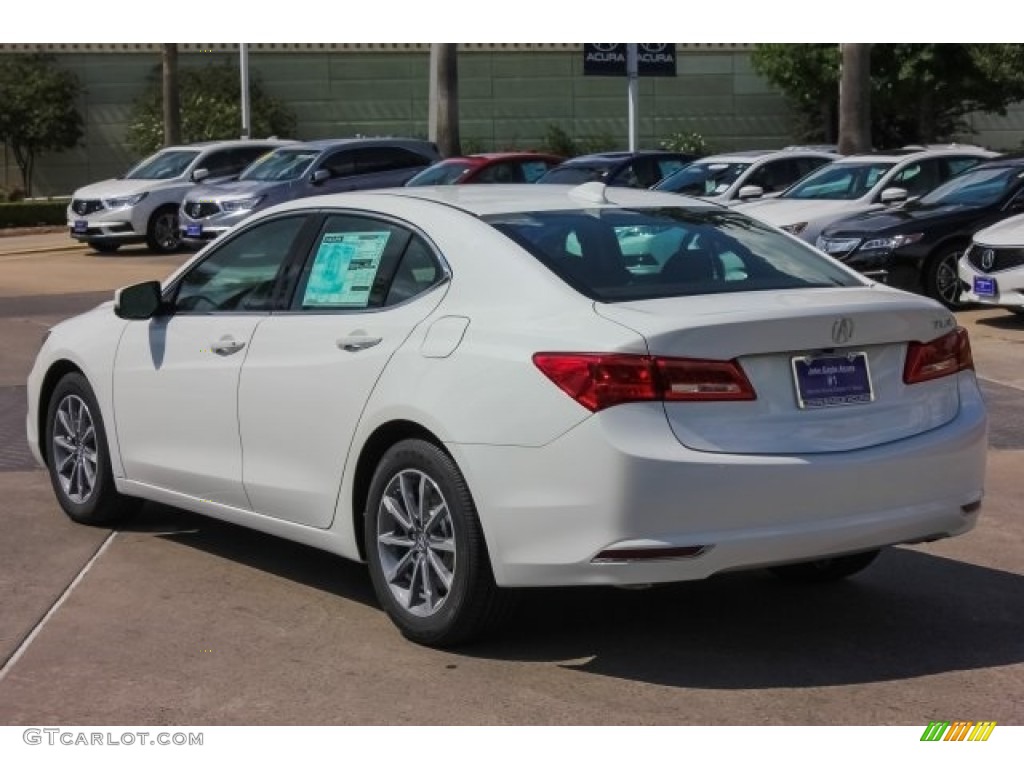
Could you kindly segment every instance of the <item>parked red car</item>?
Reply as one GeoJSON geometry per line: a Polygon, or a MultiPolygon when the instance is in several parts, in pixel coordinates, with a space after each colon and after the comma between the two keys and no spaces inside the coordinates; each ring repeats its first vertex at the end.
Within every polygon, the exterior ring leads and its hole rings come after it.
{"type": "Polygon", "coordinates": [[[476,154],[446,159],[427,168],[410,179],[405,186],[495,183],[533,183],[549,170],[563,162],[564,158],[548,154],[529,152],[501,152],[476,154]]]}

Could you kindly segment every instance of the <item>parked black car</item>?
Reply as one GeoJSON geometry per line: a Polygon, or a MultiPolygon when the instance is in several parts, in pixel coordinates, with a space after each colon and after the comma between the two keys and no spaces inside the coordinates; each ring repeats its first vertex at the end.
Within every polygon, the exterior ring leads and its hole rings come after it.
{"type": "Polygon", "coordinates": [[[566,161],[549,171],[536,182],[543,184],[567,184],[576,185],[592,181],[599,181],[609,186],[648,188],[696,159],[697,155],[666,151],[651,150],[647,151],[629,152],[624,151],[599,153],[579,156],[566,161]]]}
{"type": "Polygon", "coordinates": [[[966,171],[927,194],[898,208],[860,214],[836,222],[826,228],[816,242],[818,248],[863,273],[894,286],[928,295],[951,307],[960,306],[957,262],[976,231],[1004,218],[1024,212],[1024,157],[1007,157],[986,162],[966,171]]]}

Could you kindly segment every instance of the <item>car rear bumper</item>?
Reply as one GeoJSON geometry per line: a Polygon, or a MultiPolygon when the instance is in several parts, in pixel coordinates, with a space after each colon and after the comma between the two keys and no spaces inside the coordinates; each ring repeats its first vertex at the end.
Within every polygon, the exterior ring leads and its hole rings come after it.
{"type": "Polygon", "coordinates": [[[960,377],[961,409],[956,419],[930,432],[867,449],[816,455],[743,455],[690,451],[672,437],[659,404],[641,403],[619,406],[598,414],[544,447],[449,445],[466,477],[477,503],[497,582],[502,586],[624,585],[701,579],[718,572],[780,564],[958,535],[974,527],[984,482],[987,421],[977,382],[970,372],[960,377]]]}

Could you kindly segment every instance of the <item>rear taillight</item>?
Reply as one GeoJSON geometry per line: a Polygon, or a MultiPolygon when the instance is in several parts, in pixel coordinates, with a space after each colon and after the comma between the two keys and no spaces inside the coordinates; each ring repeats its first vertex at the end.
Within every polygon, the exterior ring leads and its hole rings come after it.
{"type": "Polygon", "coordinates": [[[736,361],[721,361],[655,357],[628,354],[572,353],[545,352],[533,355],[534,364],[562,390],[590,411],[597,411],[626,402],[651,401],[702,401],[753,400],[757,398],[748,379],[736,361]]]}
{"type": "Polygon", "coordinates": [[[973,359],[967,330],[958,326],[951,332],[933,341],[926,343],[912,342],[908,344],[903,380],[907,384],[914,384],[939,378],[956,373],[962,370],[974,369],[973,359]]]}

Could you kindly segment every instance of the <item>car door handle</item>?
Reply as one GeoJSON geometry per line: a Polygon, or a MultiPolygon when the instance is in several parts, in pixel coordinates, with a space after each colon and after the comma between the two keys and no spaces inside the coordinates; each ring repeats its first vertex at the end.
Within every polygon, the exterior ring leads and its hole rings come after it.
{"type": "Polygon", "coordinates": [[[353,336],[349,336],[337,340],[337,346],[344,351],[352,352],[356,352],[373,347],[381,342],[383,338],[377,337],[353,336]]]}
{"type": "Polygon", "coordinates": [[[233,354],[241,350],[245,346],[245,342],[236,340],[228,335],[211,344],[211,350],[216,354],[223,357],[233,354]]]}

